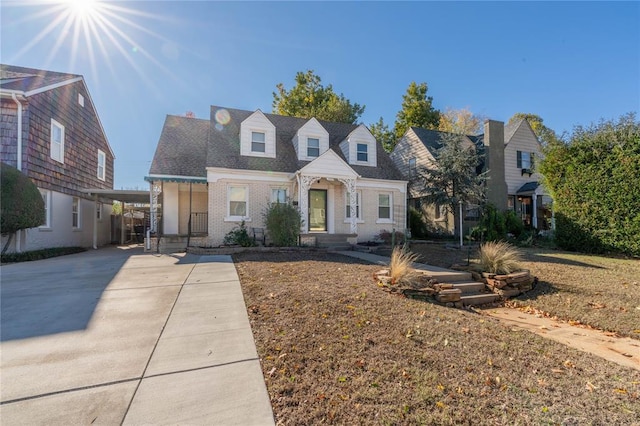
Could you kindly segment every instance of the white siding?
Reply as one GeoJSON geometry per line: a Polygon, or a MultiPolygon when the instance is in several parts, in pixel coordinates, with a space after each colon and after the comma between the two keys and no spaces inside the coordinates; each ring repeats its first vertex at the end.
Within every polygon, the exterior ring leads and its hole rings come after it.
{"type": "Polygon", "coordinates": [[[276,131],[275,127],[261,111],[258,110],[241,123],[240,137],[241,151],[241,155],[246,156],[276,158],[276,131]],[[252,132],[260,132],[265,134],[265,153],[251,151],[252,132]]]}
{"type": "Polygon", "coordinates": [[[505,178],[507,185],[509,194],[514,195],[519,188],[527,182],[536,181],[540,182],[541,178],[539,174],[535,173],[530,177],[528,174],[522,175],[521,170],[517,166],[517,151],[530,152],[534,153],[535,157],[534,162],[538,162],[541,158],[541,147],[534,133],[528,127],[525,123],[522,123],[514,133],[510,140],[506,144],[504,156],[505,160],[505,178]]]}
{"type": "Polygon", "coordinates": [[[349,164],[376,167],[377,165],[377,141],[363,124],[354,129],[346,139],[347,145],[343,147],[344,141],[340,146],[347,159],[349,164]],[[357,144],[366,144],[368,148],[367,152],[368,154],[368,162],[357,161],[357,144]]]}
{"type": "Polygon", "coordinates": [[[335,177],[353,178],[357,175],[354,170],[341,159],[336,153],[331,150],[329,150],[300,170],[303,174],[312,176],[335,177]]]}
{"type": "MultiPolygon", "coordinates": [[[[72,246],[89,247],[93,246],[93,226],[96,209],[94,200],[80,199],[80,228],[72,228],[72,196],[53,191],[50,192],[51,199],[50,226],[46,228],[32,228],[21,232],[20,245],[21,252],[57,247],[68,247],[72,246]]],[[[102,219],[97,221],[98,246],[102,246],[110,243],[110,222],[111,204],[104,203],[102,213],[102,219]]],[[[15,235],[8,251],[13,252],[16,247],[16,240],[15,235]]],[[[2,245],[6,240],[6,236],[2,237],[2,245]]]]}
{"type": "Polygon", "coordinates": [[[318,157],[307,157],[307,142],[308,138],[315,138],[319,139],[319,154],[321,155],[329,149],[329,134],[319,122],[315,118],[311,118],[307,123],[299,129],[293,141],[299,160],[311,161],[318,157]]]}

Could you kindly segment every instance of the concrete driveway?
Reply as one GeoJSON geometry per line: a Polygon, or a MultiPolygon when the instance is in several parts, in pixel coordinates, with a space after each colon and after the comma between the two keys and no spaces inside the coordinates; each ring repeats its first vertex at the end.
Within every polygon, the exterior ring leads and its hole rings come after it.
{"type": "Polygon", "coordinates": [[[0,290],[0,424],[243,424],[274,424],[273,416],[255,347],[236,271],[229,256],[159,255],[145,254],[137,248],[109,248],[40,261],[2,266],[0,290]]]}

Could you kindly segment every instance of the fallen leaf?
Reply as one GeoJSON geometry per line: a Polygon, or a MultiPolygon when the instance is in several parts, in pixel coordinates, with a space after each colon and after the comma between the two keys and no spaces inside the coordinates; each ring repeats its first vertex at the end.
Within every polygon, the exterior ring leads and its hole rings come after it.
{"type": "Polygon", "coordinates": [[[599,388],[597,387],[590,382],[587,382],[586,387],[586,389],[590,391],[591,393],[594,389],[595,390],[599,388]]]}
{"type": "Polygon", "coordinates": [[[622,388],[617,388],[613,390],[615,391],[614,392],[622,394],[627,394],[627,390],[622,388]]]}
{"type": "Polygon", "coordinates": [[[558,369],[551,369],[552,374],[553,373],[561,374],[565,371],[558,369]]]}
{"type": "Polygon", "coordinates": [[[274,375],[273,374],[276,370],[276,368],[274,367],[269,371],[268,375],[270,376],[274,375]]]}
{"type": "Polygon", "coordinates": [[[623,356],[631,358],[632,357],[634,356],[628,353],[622,353],[623,356]]]}
{"type": "Polygon", "coordinates": [[[439,409],[444,409],[446,406],[447,405],[443,402],[441,401],[437,401],[439,402],[436,402],[436,407],[441,408],[439,409]]]}
{"type": "Polygon", "coordinates": [[[563,365],[568,368],[575,368],[575,364],[571,361],[569,360],[565,360],[567,361],[564,361],[563,365]]]}

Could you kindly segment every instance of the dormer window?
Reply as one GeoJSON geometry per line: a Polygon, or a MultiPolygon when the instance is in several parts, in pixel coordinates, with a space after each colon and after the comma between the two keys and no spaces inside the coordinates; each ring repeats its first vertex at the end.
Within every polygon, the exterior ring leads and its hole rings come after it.
{"type": "Polygon", "coordinates": [[[240,155],[245,156],[269,158],[276,158],[276,130],[274,124],[259,110],[257,110],[243,121],[240,125],[240,155]]]}
{"type": "Polygon", "coordinates": [[[259,132],[252,132],[251,150],[252,152],[261,153],[265,153],[266,150],[265,133],[259,132]]]}
{"type": "Polygon", "coordinates": [[[317,138],[308,138],[307,141],[307,156],[310,157],[318,157],[320,154],[320,140],[317,138]]]}
{"type": "Polygon", "coordinates": [[[359,143],[357,145],[357,161],[366,162],[368,161],[368,145],[359,143]]]}

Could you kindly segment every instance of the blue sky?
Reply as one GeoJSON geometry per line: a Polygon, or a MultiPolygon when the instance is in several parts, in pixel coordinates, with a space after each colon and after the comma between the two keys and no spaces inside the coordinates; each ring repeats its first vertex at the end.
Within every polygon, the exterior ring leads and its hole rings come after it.
{"type": "Polygon", "coordinates": [[[640,2],[288,2],[272,3],[180,1],[103,2],[101,17],[93,19],[96,31],[80,26],[76,38],[72,19],[65,31],[66,18],[51,24],[70,9],[49,3],[1,1],[0,59],[3,63],[80,74],[84,76],[116,157],[115,188],[148,188],[144,182],[166,115],[193,111],[198,118],[209,118],[210,105],[271,112],[274,87],[281,82],[290,89],[296,72],[310,69],[350,100],[367,106],[361,121],[368,125],[382,117],[391,127],[409,82],[426,82],[437,109],[468,107],[472,111],[503,122],[516,112],[530,112],[542,116],[546,125],[559,132],[640,109],[640,2]]]}

